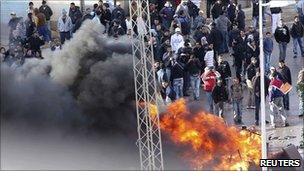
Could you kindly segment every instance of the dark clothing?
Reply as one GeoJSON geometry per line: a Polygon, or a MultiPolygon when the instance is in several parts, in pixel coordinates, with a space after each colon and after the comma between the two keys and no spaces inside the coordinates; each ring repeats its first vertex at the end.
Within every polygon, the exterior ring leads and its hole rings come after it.
{"type": "Polygon", "coordinates": [[[110,23],[111,19],[111,11],[108,9],[104,10],[102,10],[100,14],[100,20],[101,24],[103,24],[105,26],[110,23]]]}
{"type": "Polygon", "coordinates": [[[109,35],[114,37],[118,37],[120,35],[124,35],[125,34],[124,29],[120,26],[113,26],[112,28],[111,26],[110,34],[109,35]]]}
{"type": "Polygon", "coordinates": [[[247,70],[247,77],[251,82],[253,78],[256,74],[256,68],[259,66],[255,64],[254,66],[252,63],[247,67],[246,72],[247,70]]]}
{"type": "Polygon", "coordinates": [[[258,0],[253,0],[253,7],[252,16],[255,17],[259,16],[259,4],[258,0]]]}
{"type": "Polygon", "coordinates": [[[291,85],[292,85],[292,81],[291,74],[289,67],[285,66],[283,67],[278,69],[278,71],[281,75],[283,79],[282,81],[285,83],[286,82],[287,82],[291,85]]]}
{"type": "Polygon", "coordinates": [[[212,96],[214,103],[216,103],[223,102],[228,100],[228,95],[226,87],[222,85],[223,86],[216,85],[213,90],[212,92],[212,96]]]}
{"type": "Polygon", "coordinates": [[[189,13],[189,16],[195,18],[197,15],[198,17],[199,9],[192,1],[188,1],[187,4],[188,9],[189,13]]]}
{"type": "Polygon", "coordinates": [[[180,24],[181,28],[181,31],[183,35],[187,35],[190,34],[190,27],[191,29],[190,25],[190,21],[187,17],[183,16],[184,17],[179,17],[178,20],[180,24]]]}
{"type": "Polygon", "coordinates": [[[223,41],[223,37],[220,31],[216,28],[212,28],[210,33],[207,39],[207,40],[209,44],[213,44],[214,50],[217,52],[221,51],[220,50],[221,45],[223,41]]]}
{"type": "Polygon", "coordinates": [[[40,54],[40,45],[41,47],[44,43],[44,42],[40,37],[36,36],[32,35],[34,36],[31,36],[28,40],[29,49],[33,51],[34,52],[39,52],[40,54]]]}
{"type": "Polygon", "coordinates": [[[229,33],[228,37],[229,37],[228,43],[229,47],[232,47],[233,41],[237,41],[235,40],[239,37],[240,31],[240,30],[236,28],[237,29],[232,29],[229,33]]]}
{"type": "Polygon", "coordinates": [[[293,24],[290,31],[290,35],[294,38],[303,37],[304,30],[303,25],[299,22],[295,22],[297,23],[293,23],[293,24]]]}
{"type": "Polygon", "coordinates": [[[81,11],[80,11],[78,6],[76,6],[75,9],[71,9],[70,7],[69,12],[69,17],[71,18],[72,22],[72,24],[76,24],[77,20],[80,20],[82,18],[82,14],[81,11]]]}
{"type": "Polygon", "coordinates": [[[214,20],[218,18],[222,12],[222,4],[216,3],[215,3],[212,8],[211,10],[212,16],[214,20]]]}
{"type": "Polygon", "coordinates": [[[26,20],[25,24],[26,28],[26,37],[29,38],[34,32],[36,28],[36,27],[35,23],[31,20],[26,20]]]}
{"type": "Polygon", "coordinates": [[[282,27],[277,27],[274,34],[275,40],[279,43],[284,42],[289,43],[290,41],[290,35],[288,27],[286,25],[282,27]]]}
{"type": "Polygon", "coordinates": [[[273,42],[271,38],[266,38],[268,37],[264,38],[264,42],[263,40],[264,46],[264,52],[269,53],[267,54],[271,54],[273,50],[273,42]]]}
{"type": "Polygon", "coordinates": [[[282,9],[279,7],[273,7],[275,8],[270,8],[271,14],[277,14],[282,13],[282,9]]]}
{"type": "Polygon", "coordinates": [[[236,18],[237,25],[239,30],[244,30],[245,28],[245,14],[243,10],[239,10],[239,11],[236,18]]]}
{"type": "MultiPolygon", "coordinates": [[[[256,97],[260,98],[261,97],[261,93],[260,89],[261,91],[260,80],[260,76],[256,76],[256,74],[252,79],[253,90],[256,97]]],[[[268,94],[268,90],[270,82],[269,78],[266,76],[264,77],[265,93],[265,98],[268,94]]]]}
{"type": "Polygon", "coordinates": [[[228,17],[232,24],[235,22],[236,16],[236,6],[232,4],[231,4],[227,7],[227,11],[228,17]]]}
{"type": "Polygon", "coordinates": [[[44,14],[46,19],[46,22],[47,20],[48,22],[53,14],[53,12],[49,6],[48,5],[42,6],[44,5],[40,6],[39,11],[40,12],[44,14]]]}
{"type": "Polygon", "coordinates": [[[183,78],[184,76],[184,69],[183,65],[178,62],[177,62],[174,64],[173,65],[171,69],[171,81],[174,79],[179,78],[183,78]]]}
{"type": "Polygon", "coordinates": [[[186,66],[186,70],[190,73],[189,74],[193,76],[194,75],[195,75],[199,76],[201,71],[201,65],[199,59],[195,58],[191,59],[190,59],[186,66]]]}
{"type": "Polygon", "coordinates": [[[223,62],[219,63],[217,67],[216,68],[216,69],[220,74],[223,81],[224,85],[226,85],[226,78],[231,77],[231,71],[229,63],[226,61],[221,61],[223,62]]]}

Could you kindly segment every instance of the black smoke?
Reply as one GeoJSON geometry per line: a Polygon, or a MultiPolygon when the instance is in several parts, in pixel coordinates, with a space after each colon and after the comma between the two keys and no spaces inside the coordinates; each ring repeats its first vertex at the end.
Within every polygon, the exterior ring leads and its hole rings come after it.
{"type": "Polygon", "coordinates": [[[101,25],[92,21],[87,21],[83,25],[70,41],[66,42],[61,51],[51,52],[47,50],[43,51],[44,60],[39,60],[31,59],[27,60],[24,66],[16,69],[11,68],[5,65],[1,65],[1,116],[7,121],[21,120],[31,125],[45,126],[54,125],[77,126],[96,129],[99,131],[121,131],[136,130],[136,122],[134,100],[134,83],[132,67],[131,43],[129,38],[124,37],[117,39],[112,39],[103,34],[103,29],[101,25]]]}

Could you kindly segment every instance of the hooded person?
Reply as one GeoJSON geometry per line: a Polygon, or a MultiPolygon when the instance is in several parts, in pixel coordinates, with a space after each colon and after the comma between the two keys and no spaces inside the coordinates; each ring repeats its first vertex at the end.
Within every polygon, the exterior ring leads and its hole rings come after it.
{"type": "Polygon", "coordinates": [[[279,48],[280,53],[279,58],[281,60],[285,60],[286,57],[287,45],[290,41],[290,35],[288,27],[284,24],[282,20],[280,20],[274,34],[275,40],[277,41],[279,48]]]}
{"type": "Polygon", "coordinates": [[[62,10],[62,14],[59,18],[57,23],[57,27],[58,31],[59,31],[61,44],[64,44],[65,40],[69,40],[71,38],[71,34],[70,33],[73,27],[71,18],[67,15],[67,11],[64,9],[62,10]]]}

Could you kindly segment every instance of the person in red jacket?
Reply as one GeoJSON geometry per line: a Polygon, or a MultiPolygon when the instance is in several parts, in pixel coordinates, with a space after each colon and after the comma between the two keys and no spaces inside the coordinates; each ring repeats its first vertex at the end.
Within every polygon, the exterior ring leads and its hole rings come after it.
{"type": "Polygon", "coordinates": [[[209,112],[212,113],[213,113],[213,103],[212,92],[215,86],[216,86],[217,78],[221,77],[220,76],[220,75],[216,70],[215,72],[214,67],[206,67],[204,72],[201,76],[201,78],[203,82],[203,90],[206,92],[207,100],[209,107],[209,112]]]}

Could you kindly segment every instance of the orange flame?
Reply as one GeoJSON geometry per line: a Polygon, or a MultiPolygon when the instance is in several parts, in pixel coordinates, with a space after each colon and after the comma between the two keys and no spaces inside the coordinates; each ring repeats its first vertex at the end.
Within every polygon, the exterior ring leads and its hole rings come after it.
{"type": "MultiPolygon", "coordinates": [[[[170,138],[175,144],[186,147],[186,150],[183,155],[186,160],[189,160],[191,167],[198,170],[210,169],[215,170],[248,170],[250,163],[258,164],[261,157],[261,137],[258,135],[248,131],[239,129],[239,128],[232,126],[227,126],[222,119],[209,113],[201,112],[194,114],[189,111],[186,105],[186,102],[183,98],[167,106],[167,111],[161,114],[160,119],[160,125],[161,131],[170,137],[170,138]]],[[[151,116],[156,116],[157,108],[155,105],[151,105],[151,116]]]]}

